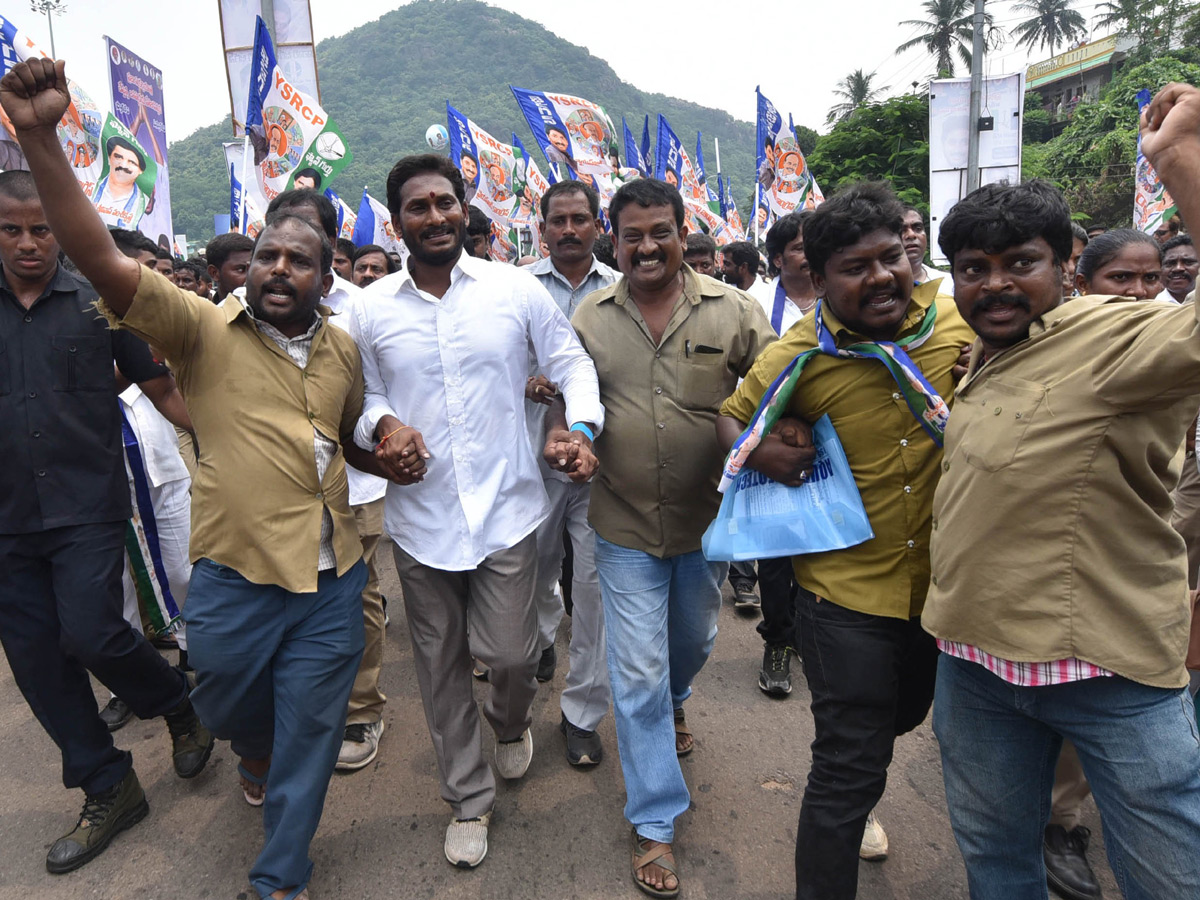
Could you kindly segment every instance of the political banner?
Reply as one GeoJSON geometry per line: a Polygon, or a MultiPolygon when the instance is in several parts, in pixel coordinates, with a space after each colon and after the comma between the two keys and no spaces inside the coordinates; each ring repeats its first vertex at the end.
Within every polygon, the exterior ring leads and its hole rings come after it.
{"type": "MultiPolygon", "coordinates": [[[[256,19],[262,15],[263,0],[219,0],[219,12],[235,136],[243,137],[256,31],[256,19]]],[[[275,46],[279,66],[290,82],[306,95],[320,99],[309,0],[273,0],[270,4],[274,25],[275,46]]]]}
{"type": "Polygon", "coordinates": [[[651,151],[651,143],[649,123],[649,115],[647,114],[644,119],[642,139],[640,149],[642,158],[646,164],[648,172],[652,170],[654,166],[654,162],[653,155],[651,151]]]}
{"type": "Polygon", "coordinates": [[[326,189],[324,193],[334,206],[337,214],[337,234],[339,239],[351,239],[357,218],[357,213],[331,189],[326,189]]]}
{"type": "Polygon", "coordinates": [[[246,115],[246,126],[254,152],[255,179],[267,201],[286,190],[299,187],[323,190],[353,158],[342,135],[315,98],[291,83],[277,64],[270,36],[262,19],[258,18],[246,115]]]}
{"type": "Polygon", "coordinates": [[[514,190],[517,195],[518,204],[510,218],[512,237],[516,244],[518,256],[527,255],[541,256],[540,225],[540,205],[542,197],[551,185],[542,174],[535,161],[529,154],[515,133],[513,133],[514,166],[513,173],[514,190]]]}
{"type": "MultiPolygon", "coordinates": [[[[77,180],[87,195],[91,196],[100,169],[100,138],[105,116],[87,92],[70,78],[67,85],[72,100],[57,129],[58,137],[77,180]]],[[[48,56],[7,17],[0,16],[0,76],[6,73],[18,62],[48,56]]],[[[6,115],[0,111],[0,169],[28,169],[23,152],[16,140],[14,131],[6,115]]]]}
{"type": "Polygon", "coordinates": [[[512,145],[502,143],[447,103],[447,122],[450,141],[450,159],[462,172],[468,203],[481,209],[492,222],[507,230],[512,216],[519,204],[513,185],[514,151],[512,145]]]}
{"type": "Polygon", "coordinates": [[[725,220],[734,236],[733,241],[746,241],[746,235],[734,198],[732,186],[732,177],[718,173],[718,195],[720,199],[720,215],[725,220]]]}
{"type": "Polygon", "coordinates": [[[163,79],[161,71],[109,37],[105,36],[113,117],[130,132],[153,159],[157,170],[144,213],[136,223],[127,227],[135,228],[160,244],[166,244],[173,233],[167,150],[168,146],[165,123],[163,79]]]}
{"type": "MultiPolygon", "coordinates": [[[[1155,171],[1142,152],[1141,137],[1139,132],[1137,151],[1133,223],[1134,229],[1151,234],[1177,214],[1177,206],[1158,177],[1155,171]]],[[[1153,98],[1150,90],[1144,89],[1137,93],[1137,98],[1140,114],[1153,98]]]]}
{"type": "Polygon", "coordinates": [[[679,139],[661,113],[658,118],[658,133],[655,177],[668,183],[680,190],[684,203],[686,220],[689,230],[706,232],[721,246],[734,240],[727,224],[709,204],[709,192],[699,179],[699,174],[679,139]]]}
{"type": "Polygon", "coordinates": [[[635,140],[634,136],[630,130],[623,116],[622,121],[626,162],[643,177],[649,177],[649,166],[645,157],[635,140]]]}
{"type": "Polygon", "coordinates": [[[255,188],[255,182],[245,186],[240,180],[243,169],[244,141],[223,142],[226,165],[230,180],[230,231],[242,233],[255,239],[265,225],[265,209],[267,205],[255,188]],[[244,194],[245,223],[241,221],[244,194]]]}
{"type": "Polygon", "coordinates": [[[695,167],[698,182],[705,190],[709,207],[719,214],[720,208],[719,196],[708,183],[703,159],[702,140],[702,134],[698,131],[697,138],[695,167]]]}
{"type": "Polygon", "coordinates": [[[599,181],[614,174],[613,151],[617,149],[615,129],[606,111],[599,105],[583,98],[550,92],[537,92],[509,86],[536,140],[551,164],[559,168],[558,178],[567,178],[568,169],[603,193],[599,181]]]}
{"type": "Polygon", "coordinates": [[[112,115],[108,114],[99,140],[102,150],[100,174],[91,195],[92,202],[105,224],[129,230],[136,230],[152,202],[157,178],[157,163],[138,141],[132,132],[112,115]]]}
{"type": "Polygon", "coordinates": [[[393,228],[390,214],[386,206],[370,196],[366,188],[364,188],[351,239],[358,246],[373,244],[383,247],[386,251],[398,253],[403,261],[407,259],[408,250],[393,228]]]}
{"type": "Polygon", "coordinates": [[[757,177],[760,184],[760,206],[765,203],[773,218],[806,209],[813,209],[823,201],[823,197],[800,149],[790,117],[786,123],[777,108],[756,87],[757,103],[757,177]]]}

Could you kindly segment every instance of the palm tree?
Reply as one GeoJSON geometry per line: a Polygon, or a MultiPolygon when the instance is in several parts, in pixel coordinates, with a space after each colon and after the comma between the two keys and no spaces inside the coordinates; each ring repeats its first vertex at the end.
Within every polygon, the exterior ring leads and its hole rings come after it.
{"type": "MultiPolygon", "coordinates": [[[[973,38],[972,17],[972,6],[970,0],[924,0],[922,7],[927,16],[926,20],[904,20],[899,25],[921,28],[924,32],[897,47],[896,54],[902,53],[916,46],[924,46],[928,53],[935,57],[939,74],[954,75],[954,58],[955,52],[966,66],[970,67],[971,47],[973,38]]],[[[991,25],[992,20],[989,13],[986,22],[991,25]]]]}
{"type": "Polygon", "coordinates": [[[1087,24],[1085,18],[1077,11],[1071,8],[1071,0],[1020,0],[1012,8],[1031,14],[1030,18],[1017,25],[1013,32],[1017,37],[1017,45],[1026,44],[1031,50],[1039,46],[1049,49],[1051,56],[1055,55],[1057,47],[1061,44],[1066,44],[1085,38],[1087,34],[1087,24]]]}
{"type": "Polygon", "coordinates": [[[841,81],[834,92],[834,96],[842,100],[829,110],[826,123],[831,124],[843,120],[859,107],[878,102],[880,94],[888,89],[888,86],[874,87],[872,83],[875,73],[864,73],[861,69],[857,69],[841,81]]]}
{"type": "Polygon", "coordinates": [[[1142,44],[1153,32],[1153,24],[1152,7],[1143,0],[1107,0],[1097,8],[1098,17],[1096,23],[1101,28],[1115,29],[1118,33],[1136,36],[1142,44]]]}

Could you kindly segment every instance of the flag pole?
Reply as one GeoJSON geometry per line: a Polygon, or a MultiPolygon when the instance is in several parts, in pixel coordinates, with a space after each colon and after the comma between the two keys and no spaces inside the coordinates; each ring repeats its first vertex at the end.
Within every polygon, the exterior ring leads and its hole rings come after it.
{"type": "Polygon", "coordinates": [[[722,171],[720,161],[719,144],[719,138],[714,137],[715,158],[717,170],[719,177],[722,171]]]}
{"type": "Polygon", "coordinates": [[[760,228],[757,213],[760,203],[760,199],[761,183],[756,180],[755,191],[754,225],[755,246],[758,247],[759,243],[760,228]]]}
{"type": "Polygon", "coordinates": [[[246,202],[248,187],[248,164],[252,151],[247,127],[244,136],[242,170],[241,176],[242,188],[240,197],[239,220],[239,233],[244,235],[248,234],[246,218],[246,202]]]}

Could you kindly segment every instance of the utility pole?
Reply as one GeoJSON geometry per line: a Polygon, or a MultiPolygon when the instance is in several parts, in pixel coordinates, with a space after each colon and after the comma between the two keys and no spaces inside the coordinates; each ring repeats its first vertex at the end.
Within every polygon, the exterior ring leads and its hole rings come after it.
{"type": "Polygon", "coordinates": [[[967,192],[969,193],[979,188],[981,179],[979,161],[980,137],[980,118],[982,103],[982,89],[985,37],[984,30],[986,22],[984,7],[984,0],[975,0],[975,8],[973,20],[973,43],[971,67],[967,177],[967,192]]]}
{"type": "Polygon", "coordinates": [[[31,0],[31,11],[45,13],[48,22],[50,42],[50,54],[52,59],[57,59],[55,48],[52,17],[56,15],[60,15],[66,11],[66,0],[31,0]]]}

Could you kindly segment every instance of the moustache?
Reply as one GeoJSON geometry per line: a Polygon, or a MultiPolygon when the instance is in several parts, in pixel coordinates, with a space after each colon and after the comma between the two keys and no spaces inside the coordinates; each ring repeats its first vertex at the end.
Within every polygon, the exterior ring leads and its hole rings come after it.
{"type": "Polygon", "coordinates": [[[420,231],[420,237],[423,241],[446,235],[450,235],[454,234],[453,229],[448,226],[432,226],[420,231]]]}
{"type": "Polygon", "coordinates": [[[121,172],[126,174],[133,175],[134,173],[132,169],[127,167],[121,166],[117,166],[113,171],[121,172]]]}
{"type": "Polygon", "coordinates": [[[582,243],[579,239],[572,237],[564,237],[557,242],[558,246],[573,245],[581,245],[582,243]]]}
{"type": "Polygon", "coordinates": [[[971,308],[971,316],[981,314],[993,308],[1001,306],[1015,306],[1026,312],[1031,312],[1031,302],[1028,297],[1022,294],[1006,294],[984,297],[976,301],[971,308]]]}
{"type": "Polygon", "coordinates": [[[665,254],[644,255],[636,254],[632,258],[632,264],[635,266],[639,264],[643,261],[653,261],[666,262],[666,258],[665,254]]]}
{"type": "Polygon", "coordinates": [[[291,283],[283,279],[275,278],[264,283],[261,289],[262,293],[278,293],[285,294],[292,297],[296,297],[296,289],[291,283]]]}

